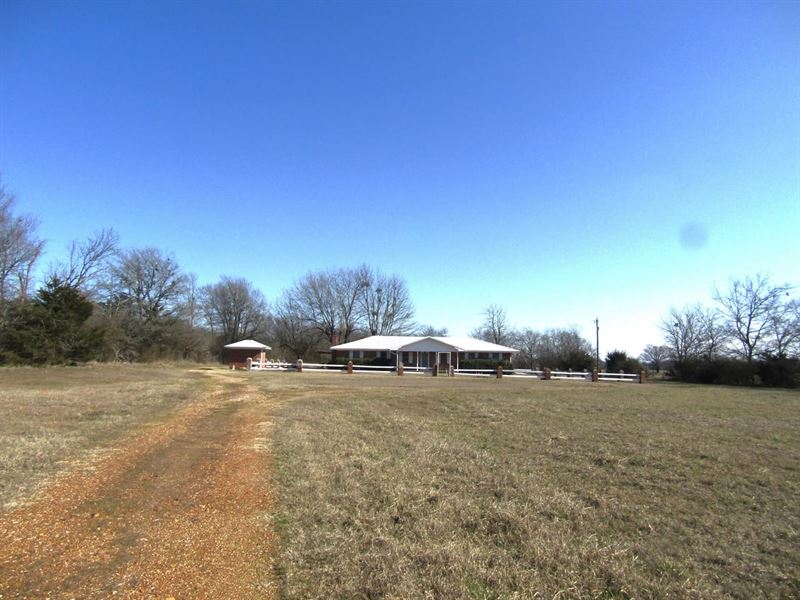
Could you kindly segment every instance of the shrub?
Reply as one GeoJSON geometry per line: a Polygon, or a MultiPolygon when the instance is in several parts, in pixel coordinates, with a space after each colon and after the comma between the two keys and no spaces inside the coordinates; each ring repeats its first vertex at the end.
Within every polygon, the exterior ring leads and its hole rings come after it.
{"type": "Polygon", "coordinates": [[[40,365],[84,362],[98,358],[102,344],[102,331],[86,324],[94,309],[92,303],[73,287],[66,285],[54,278],[41,288],[34,299],[22,302],[9,310],[6,321],[0,335],[0,364],[29,364],[40,365]]]}
{"type": "Polygon", "coordinates": [[[380,366],[396,366],[396,358],[374,358],[370,359],[356,358],[351,359],[346,357],[338,357],[338,358],[331,360],[329,364],[347,365],[348,361],[352,361],[353,365],[380,366]]]}
{"type": "Polygon", "coordinates": [[[758,363],[757,370],[759,377],[764,385],[779,387],[795,388],[800,386],[800,359],[792,358],[768,356],[758,363]]]}
{"type": "Polygon", "coordinates": [[[684,382],[693,383],[727,385],[752,385],[757,383],[755,370],[754,366],[742,360],[734,359],[716,359],[711,361],[701,360],[686,360],[673,366],[670,373],[679,380],[684,382]]]}
{"type": "Polygon", "coordinates": [[[480,369],[495,370],[498,366],[502,366],[504,370],[509,370],[513,368],[511,362],[498,359],[468,359],[459,361],[459,369],[480,369]]]}
{"type": "Polygon", "coordinates": [[[626,373],[638,374],[642,369],[641,363],[636,359],[632,357],[629,357],[625,351],[615,350],[608,353],[605,360],[606,370],[610,373],[617,373],[621,370],[626,373]]]}

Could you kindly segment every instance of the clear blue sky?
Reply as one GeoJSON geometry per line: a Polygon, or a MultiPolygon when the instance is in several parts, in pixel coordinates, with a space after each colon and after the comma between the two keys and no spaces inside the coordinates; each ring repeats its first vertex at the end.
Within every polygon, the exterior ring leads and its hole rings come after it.
{"type": "Polygon", "coordinates": [[[709,299],[712,285],[725,286],[731,277],[766,272],[776,280],[800,283],[800,3],[289,2],[285,3],[23,2],[0,0],[0,174],[21,210],[39,216],[51,261],[60,255],[69,241],[106,226],[118,230],[126,247],[155,246],[173,252],[182,266],[208,284],[223,274],[247,277],[271,299],[306,271],[365,262],[404,276],[416,301],[419,320],[463,335],[480,322],[481,309],[492,302],[505,306],[513,324],[538,328],[577,325],[592,339],[594,317],[601,319],[601,353],[616,347],[635,353],[661,339],[657,324],[671,306],[709,299]]]}

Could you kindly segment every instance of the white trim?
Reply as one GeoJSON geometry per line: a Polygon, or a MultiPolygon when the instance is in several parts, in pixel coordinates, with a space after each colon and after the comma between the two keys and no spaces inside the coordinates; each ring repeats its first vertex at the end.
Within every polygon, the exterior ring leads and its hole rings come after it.
{"type": "Polygon", "coordinates": [[[349,350],[376,351],[399,351],[408,350],[412,346],[424,341],[431,341],[433,347],[428,351],[444,351],[439,349],[443,345],[456,352],[466,352],[514,354],[520,351],[517,349],[488,342],[474,338],[450,336],[372,336],[351,342],[331,346],[331,350],[345,351],[349,350]]]}
{"type": "Polygon", "coordinates": [[[271,347],[259,342],[249,339],[225,345],[224,348],[231,349],[242,349],[265,350],[271,350],[271,347]]]}

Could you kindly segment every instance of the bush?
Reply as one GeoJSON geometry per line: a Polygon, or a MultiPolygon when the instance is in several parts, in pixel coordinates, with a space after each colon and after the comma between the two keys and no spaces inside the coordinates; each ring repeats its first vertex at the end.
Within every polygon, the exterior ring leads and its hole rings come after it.
{"type": "Polygon", "coordinates": [[[355,358],[351,359],[346,357],[339,357],[332,360],[327,364],[347,365],[348,361],[352,361],[353,365],[378,366],[396,366],[396,358],[377,358],[367,359],[355,358]]]}
{"type": "Polygon", "coordinates": [[[99,357],[102,344],[102,331],[87,324],[94,309],[94,305],[76,289],[54,278],[41,288],[34,299],[22,302],[7,310],[6,320],[0,333],[0,364],[31,364],[35,365],[58,364],[71,364],[93,360],[99,357]]]}
{"type": "Polygon", "coordinates": [[[575,350],[556,355],[542,355],[538,361],[542,368],[547,367],[553,370],[560,371],[575,371],[592,370],[595,365],[594,357],[585,351],[579,350],[575,350]]]}
{"type": "Polygon", "coordinates": [[[459,361],[459,369],[479,369],[496,370],[497,366],[502,366],[504,370],[509,370],[513,368],[510,361],[506,361],[499,359],[470,359],[459,361]]]}
{"type": "Polygon", "coordinates": [[[768,356],[763,360],[758,363],[757,370],[759,376],[763,384],[769,386],[795,388],[800,386],[800,360],[792,358],[768,356]]]}
{"type": "Polygon", "coordinates": [[[691,383],[727,385],[752,385],[757,383],[754,365],[749,364],[745,361],[734,359],[716,359],[711,361],[697,360],[687,360],[672,366],[671,374],[680,381],[691,383]]]}
{"type": "Polygon", "coordinates": [[[629,357],[625,351],[615,350],[608,353],[605,360],[606,370],[610,373],[618,373],[621,369],[624,373],[637,374],[643,369],[641,363],[636,359],[632,357],[629,357]]]}

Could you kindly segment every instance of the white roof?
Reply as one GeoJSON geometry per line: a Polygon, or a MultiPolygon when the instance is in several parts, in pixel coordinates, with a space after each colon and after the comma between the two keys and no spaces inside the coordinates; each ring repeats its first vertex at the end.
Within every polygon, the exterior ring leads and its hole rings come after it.
{"type": "Polygon", "coordinates": [[[441,351],[441,345],[445,345],[454,351],[463,352],[493,352],[518,353],[517,349],[488,342],[479,339],[468,337],[444,336],[429,337],[423,336],[372,336],[352,342],[332,346],[331,350],[391,351],[441,351]],[[425,341],[432,342],[426,345],[425,341]],[[432,347],[428,350],[427,345],[432,347]]]}
{"type": "Polygon", "coordinates": [[[252,340],[244,340],[226,345],[223,347],[230,349],[242,349],[265,350],[271,350],[271,347],[259,342],[252,340]]]}

